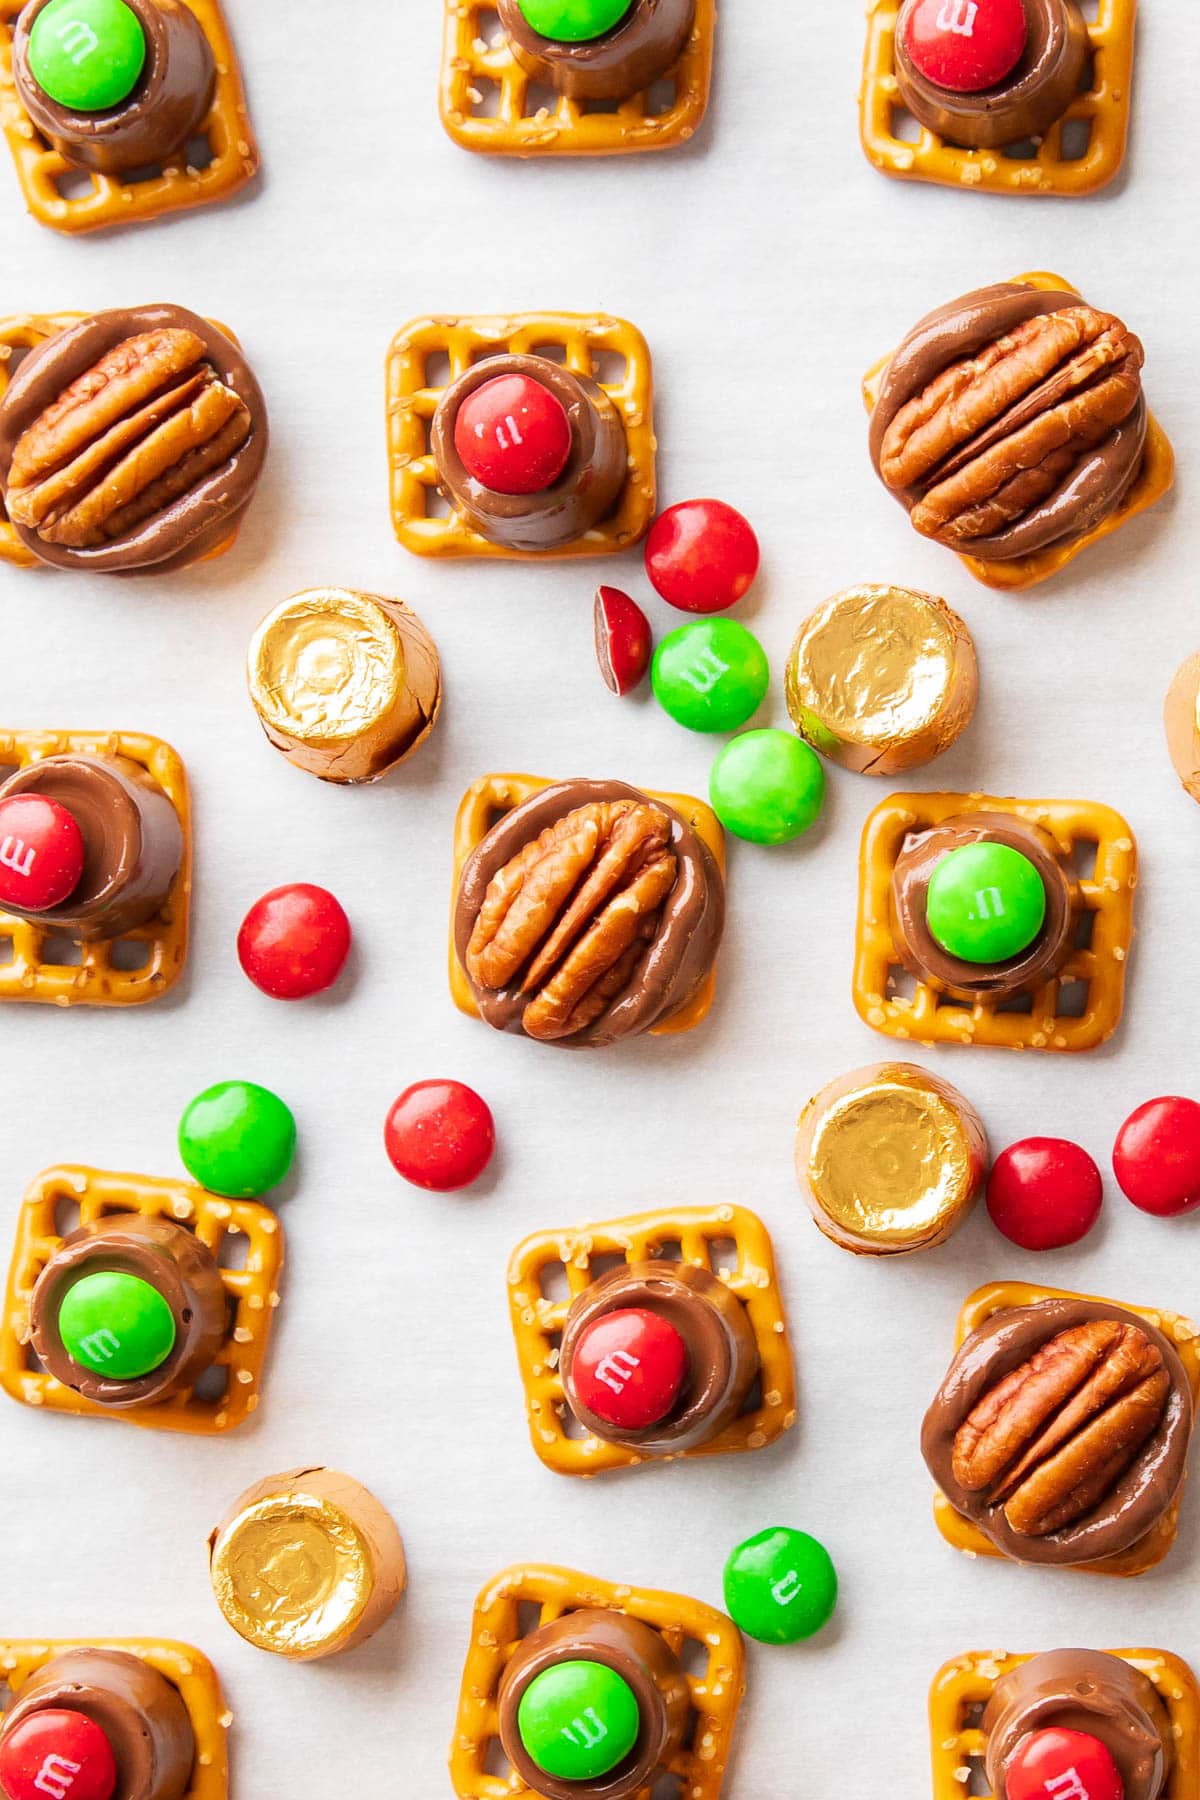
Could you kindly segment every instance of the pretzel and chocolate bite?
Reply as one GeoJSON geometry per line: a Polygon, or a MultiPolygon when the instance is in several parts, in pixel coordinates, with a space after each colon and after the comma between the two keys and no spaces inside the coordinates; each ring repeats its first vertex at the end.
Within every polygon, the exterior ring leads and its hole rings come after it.
{"type": "MultiPolygon", "coordinates": [[[[999,1800],[1008,1800],[1010,1772],[1027,1757],[1034,1734],[1076,1733],[1102,1746],[1102,1760],[1116,1765],[1125,1800],[1162,1800],[1174,1761],[1173,1731],[1163,1702],[1147,1676],[1118,1656],[1095,1650],[1061,1649],[1034,1655],[999,1678],[988,1701],[982,1719],[989,1790],[999,1800]]],[[[1047,1792],[1079,1795],[1085,1788],[1076,1768],[1074,1782],[1066,1771],[1047,1792]]],[[[1075,1749],[1089,1755],[1089,1747],[1073,1737],[1075,1749]]]]}
{"type": "Polygon", "coordinates": [[[689,41],[695,18],[695,0],[626,0],[623,7],[610,2],[596,9],[601,29],[589,36],[559,37],[535,28],[531,18],[544,16],[548,8],[531,4],[529,0],[496,0],[500,21],[517,61],[532,78],[574,101],[622,101],[650,87],[675,64],[689,41]]]}
{"type": "Polygon", "coordinates": [[[496,1028],[571,1047],[602,1047],[648,1030],[684,1009],[708,976],[718,950],[724,922],[724,882],[713,855],[678,811],[622,783],[580,779],[553,784],[501,817],[470,856],[459,879],[453,917],[454,946],[481,1017],[496,1028]]]}
{"type": "Polygon", "coordinates": [[[219,328],[179,306],[151,305],[96,314],[54,335],[23,359],[0,403],[0,502],[20,541],[41,561],[62,568],[117,573],[176,571],[220,550],[231,538],[259,480],[267,443],[267,413],[259,385],[237,347],[219,328]]]}
{"type": "MultiPolygon", "coordinates": [[[[923,0],[906,0],[898,18],[895,36],[895,76],[900,100],[920,123],[950,144],[971,149],[999,148],[1041,137],[1070,107],[1084,81],[1091,49],[1087,26],[1077,0],[1021,0],[1025,17],[1025,45],[1008,71],[995,82],[980,89],[939,81],[924,64],[930,60],[911,27],[923,0]]],[[[978,27],[977,10],[953,3],[940,14],[953,20],[948,29],[963,41],[978,27]]]]}
{"type": "Polygon", "coordinates": [[[96,1791],[96,1762],[102,1762],[112,1778],[111,1800],[184,1800],[196,1760],[196,1741],[189,1713],[177,1688],[148,1661],[123,1651],[87,1647],[67,1650],[53,1656],[24,1681],[5,1716],[0,1734],[0,1753],[16,1758],[23,1745],[30,1747],[36,1767],[31,1787],[50,1795],[68,1795],[73,1778],[87,1776],[90,1791],[96,1791]]]}
{"type": "Polygon", "coordinates": [[[1194,1415],[1189,1383],[1178,1353],[1164,1334],[1143,1318],[1101,1300],[1057,1298],[998,1312],[963,1342],[924,1420],[921,1449],[931,1473],[949,1503],[983,1532],[1001,1554],[1018,1562],[1083,1567],[1127,1550],[1147,1536],[1175,1501],[1184,1480],[1194,1415]]]}

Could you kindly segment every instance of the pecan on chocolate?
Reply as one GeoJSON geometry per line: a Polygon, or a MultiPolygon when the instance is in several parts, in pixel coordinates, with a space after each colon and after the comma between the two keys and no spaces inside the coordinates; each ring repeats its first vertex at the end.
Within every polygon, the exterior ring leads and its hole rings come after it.
{"type": "Polygon", "coordinates": [[[544,1040],[569,1036],[591,1024],[628,982],[655,929],[660,909],[675,883],[678,863],[670,847],[671,825],[666,815],[647,801],[593,801],[564,815],[533,839],[492,877],[470,936],[465,957],[468,974],[481,988],[498,990],[516,983],[526,1000],[520,1021],[527,1036],[544,1040]]]}
{"type": "Polygon", "coordinates": [[[959,1428],[953,1441],[953,1474],[963,1488],[1001,1506],[1011,1529],[1024,1536],[1043,1537],[1084,1516],[1108,1494],[1162,1420],[1172,1382],[1158,1347],[1138,1327],[1102,1317],[1064,1331],[1047,1341],[1026,1361],[985,1392],[959,1428]]]}

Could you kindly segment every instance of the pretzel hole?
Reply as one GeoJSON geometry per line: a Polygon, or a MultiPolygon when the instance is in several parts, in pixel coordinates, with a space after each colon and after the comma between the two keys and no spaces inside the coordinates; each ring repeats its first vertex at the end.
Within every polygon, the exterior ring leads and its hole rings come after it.
{"type": "Polygon", "coordinates": [[[714,1238],[708,1243],[708,1255],[710,1270],[719,1277],[735,1275],[740,1265],[740,1256],[738,1246],[733,1238],[714,1238]]]}
{"type": "Polygon", "coordinates": [[[887,990],[889,999],[909,1006],[916,1000],[920,984],[912,973],[900,964],[889,968],[887,980],[887,990]]]}
{"type": "Polygon", "coordinates": [[[207,132],[201,132],[187,140],[184,151],[184,162],[188,171],[198,173],[210,167],[216,159],[216,151],[211,138],[207,132]]]}
{"type": "Polygon", "coordinates": [[[645,94],[645,109],[648,117],[660,118],[670,113],[676,105],[679,93],[678,84],[673,74],[668,73],[654,82],[645,94]]]}
{"type": "Polygon", "coordinates": [[[542,1619],[542,1607],[537,1601],[524,1600],[517,1603],[517,1640],[522,1640],[540,1627],[542,1619]]]}
{"type": "Polygon", "coordinates": [[[499,47],[504,41],[504,34],[498,12],[489,8],[483,10],[477,15],[476,26],[478,39],[489,49],[499,47]]]}
{"type": "Polygon", "coordinates": [[[1100,0],[1079,0],[1080,9],[1086,22],[1090,24],[1098,23],[1100,12],[1100,0]]]}
{"type": "Polygon", "coordinates": [[[943,993],[939,993],[936,997],[936,1010],[954,1010],[971,1011],[972,1003],[961,997],[943,993]]]}
{"type": "Polygon", "coordinates": [[[56,1198],[53,1211],[54,1233],[60,1238],[65,1238],[77,1229],[81,1220],[81,1210],[79,1202],[70,1196],[63,1195],[56,1198]]]}
{"type": "Polygon", "coordinates": [[[193,1398],[206,1404],[215,1404],[226,1397],[229,1386],[230,1371],[225,1364],[217,1363],[202,1372],[193,1385],[191,1392],[193,1398]]]}
{"type": "Polygon", "coordinates": [[[919,142],[923,132],[923,128],[919,120],[905,108],[894,106],[891,110],[891,136],[899,142],[915,144],[919,142]]]}
{"type": "Polygon", "coordinates": [[[580,1421],[566,1402],[555,1403],[555,1410],[558,1416],[562,1433],[566,1439],[574,1441],[583,1441],[591,1436],[589,1429],[580,1421]]]}
{"type": "Polygon", "coordinates": [[[152,943],[136,938],[121,938],[110,943],[108,951],[109,966],[113,969],[123,972],[135,973],[143,970],[149,965],[153,952],[152,943]]]}
{"type": "Polygon", "coordinates": [[[1060,983],[1055,1011],[1057,1017],[1072,1018],[1082,1018],[1087,1012],[1091,985],[1086,980],[1076,979],[1060,983]]]}
{"type": "Polygon", "coordinates": [[[682,1263],[683,1259],[682,1243],[677,1239],[665,1239],[651,1248],[650,1254],[653,1259],[658,1260],[682,1263]]]}
{"type": "Polygon", "coordinates": [[[550,342],[533,346],[527,354],[552,362],[561,366],[566,366],[567,356],[566,346],[560,342],[550,342]]]}
{"type": "Polygon", "coordinates": [[[40,959],[43,964],[55,966],[76,967],[81,966],[83,959],[83,945],[76,940],[60,934],[52,934],[44,940],[41,948],[40,959]]]}
{"type": "Polygon", "coordinates": [[[123,185],[135,186],[144,185],[162,178],[164,171],[163,164],[155,162],[138,168],[122,172],[120,180],[123,185]]]}
{"type": "Polygon", "coordinates": [[[504,1752],[502,1744],[498,1738],[494,1737],[489,1739],[483,1760],[483,1772],[486,1776],[499,1780],[507,1780],[512,1774],[511,1766],[504,1752]]]}
{"type": "Polygon", "coordinates": [[[650,1790],[651,1800],[682,1800],[685,1791],[683,1778],[676,1774],[665,1772],[655,1780],[650,1790]]]}
{"type": "Polygon", "coordinates": [[[702,1639],[686,1636],[678,1647],[677,1655],[684,1675],[692,1680],[699,1680],[704,1678],[708,1670],[710,1655],[710,1648],[702,1639]]]}
{"type": "Polygon", "coordinates": [[[535,119],[551,116],[557,112],[562,98],[554,88],[546,84],[531,82],[527,88],[524,109],[525,117],[535,119]]]}
{"type": "Polygon", "coordinates": [[[1078,881],[1089,881],[1094,879],[1099,850],[1099,844],[1095,839],[1081,838],[1073,842],[1069,856],[1065,859],[1068,868],[1078,881]]]}
{"type": "Polygon", "coordinates": [[[12,963],[15,957],[14,942],[11,936],[0,936],[0,966],[12,963]]]}
{"type": "Polygon", "coordinates": [[[568,1301],[570,1297],[570,1286],[566,1267],[560,1260],[543,1264],[539,1272],[539,1287],[542,1297],[546,1300],[556,1304],[568,1301]]]}
{"type": "Polygon", "coordinates": [[[589,1263],[589,1279],[593,1282],[616,1270],[623,1269],[627,1266],[627,1257],[622,1252],[611,1252],[592,1257],[589,1263]]]}
{"type": "Polygon", "coordinates": [[[738,1417],[745,1418],[762,1411],[763,1406],[763,1390],[761,1371],[756,1377],[746,1397],[738,1417]]]}
{"type": "Polygon", "coordinates": [[[248,1235],[231,1227],[222,1236],[216,1252],[216,1259],[219,1267],[237,1270],[245,1269],[248,1261],[250,1244],[248,1235]]]}
{"type": "Polygon", "coordinates": [[[628,359],[622,352],[602,349],[592,351],[593,378],[602,386],[608,388],[618,388],[624,385],[628,372],[628,359]]]}
{"type": "Polygon", "coordinates": [[[476,117],[494,118],[499,115],[502,93],[501,85],[498,81],[481,76],[475,76],[468,91],[471,102],[471,116],[476,117]]]}
{"type": "Polygon", "coordinates": [[[55,190],[61,199],[68,202],[89,199],[95,191],[94,177],[85,170],[71,168],[63,171],[54,178],[55,190]]]}
{"type": "Polygon", "coordinates": [[[1065,162],[1081,160],[1087,155],[1091,144],[1093,123],[1090,118],[1069,118],[1061,125],[1059,151],[1060,159],[1065,162]]]}
{"type": "Polygon", "coordinates": [[[24,1365],[27,1372],[39,1375],[44,1375],[48,1373],[45,1366],[37,1355],[31,1343],[27,1343],[24,1347],[24,1365]]]}
{"type": "Polygon", "coordinates": [[[1025,161],[1034,160],[1038,157],[1040,145],[1033,138],[1025,138],[1000,147],[1000,155],[1010,161],[1025,161]]]}
{"type": "Polygon", "coordinates": [[[448,519],[454,515],[454,510],[450,502],[437,486],[430,486],[424,489],[425,518],[448,519]]]}
{"type": "Polygon", "coordinates": [[[1086,57],[1081,71],[1078,91],[1082,94],[1089,94],[1095,92],[1097,87],[1096,70],[1096,56],[1094,51],[1086,57]]]}
{"type": "Polygon", "coordinates": [[[626,102],[615,97],[588,100],[583,103],[582,109],[585,114],[591,116],[604,114],[611,115],[617,114],[626,102]]]}
{"type": "Polygon", "coordinates": [[[996,1003],[994,1010],[998,1013],[1025,1015],[1032,1015],[1034,996],[1027,992],[1013,995],[996,1003]]]}
{"type": "Polygon", "coordinates": [[[451,378],[451,361],[448,352],[444,350],[433,350],[426,353],[422,360],[422,382],[427,389],[440,390],[448,386],[451,378]]]}

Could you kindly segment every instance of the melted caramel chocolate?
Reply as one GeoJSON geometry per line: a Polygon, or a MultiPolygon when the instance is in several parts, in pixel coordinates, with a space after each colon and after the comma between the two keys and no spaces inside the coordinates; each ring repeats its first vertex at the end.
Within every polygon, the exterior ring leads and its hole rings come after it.
{"type": "Polygon", "coordinates": [[[82,1647],[55,1655],[24,1682],[4,1719],[2,1738],[35,1713],[61,1708],[82,1714],[98,1725],[110,1742],[119,1775],[112,1800],[181,1800],[188,1788],[197,1751],[191,1721],[178,1689],[150,1664],[130,1653],[82,1647]]]}
{"type": "Polygon", "coordinates": [[[1015,68],[1000,84],[981,92],[959,93],[938,86],[921,73],[908,54],[905,17],[917,0],[909,0],[898,21],[895,37],[895,70],[900,99],[917,120],[949,143],[967,148],[997,148],[1040,136],[1068,110],[1080,88],[1091,48],[1085,21],[1076,0],[1023,0],[1027,21],[1027,44],[1015,68]]]}
{"type": "Polygon", "coordinates": [[[573,100],[625,100],[649,87],[672,67],[687,45],[694,24],[695,0],[635,0],[626,16],[601,37],[582,42],[565,42],[544,37],[529,26],[518,0],[496,0],[500,21],[517,60],[531,77],[573,100]]]}

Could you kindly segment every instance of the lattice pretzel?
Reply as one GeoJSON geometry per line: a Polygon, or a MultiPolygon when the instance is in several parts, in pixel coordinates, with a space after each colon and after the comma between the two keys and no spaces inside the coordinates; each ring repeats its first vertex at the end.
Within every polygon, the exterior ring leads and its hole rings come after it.
{"type": "Polygon", "coordinates": [[[653,92],[634,95],[613,110],[548,93],[545,105],[539,97],[542,93],[519,63],[503,35],[488,39],[488,19],[497,24],[491,0],[446,0],[438,109],[446,132],[459,146],[477,152],[523,156],[593,156],[670,148],[691,139],[706,113],[711,86],[717,0],[697,0],[693,33],[678,61],[661,80],[673,87],[673,97],[664,110],[655,110],[653,92]],[[489,89],[496,93],[496,113],[491,117],[483,110],[489,89]]]}
{"type": "Polygon", "coordinates": [[[902,140],[895,131],[896,115],[905,111],[895,72],[894,35],[902,0],[868,0],[868,30],[860,95],[860,128],[864,151],[873,165],[889,176],[997,193],[1072,196],[1088,195],[1113,180],[1123,163],[1128,135],[1137,0],[1099,0],[1098,17],[1087,25],[1092,51],[1087,85],[1029,154],[1015,154],[1019,148],[972,149],[953,145],[923,125],[915,142],[902,140]],[[1086,147],[1080,155],[1069,154],[1070,139],[1084,124],[1088,131],[1086,147]]]}
{"type": "Polygon", "coordinates": [[[971,1044],[1019,1049],[1084,1050],[1104,1042],[1116,1029],[1123,1007],[1126,962],[1133,935],[1133,899],[1137,876],[1136,846],[1129,825],[1114,809],[1093,802],[999,798],[981,794],[903,793],[890,796],[868,816],[861,844],[853,992],[855,1007],[866,1023],[886,1035],[923,1044],[971,1044]],[[970,1004],[951,1001],[932,983],[918,982],[910,999],[892,993],[892,980],[905,972],[892,935],[890,894],[893,872],[908,832],[928,830],[956,814],[984,811],[1004,811],[1046,831],[1067,863],[1082,845],[1096,844],[1093,874],[1076,879],[1084,915],[1090,920],[1090,942],[1076,944],[1060,974],[1033,993],[1030,1011],[1004,1010],[987,997],[970,1004]],[[1079,1015],[1060,1010],[1064,987],[1083,983],[1087,991],[1079,1015]]]}
{"type": "MultiPolygon", "coordinates": [[[[458,1800],[512,1800],[532,1792],[514,1772],[503,1776],[488,1773],[489,1752],[499,1748],[497,1696],[501,1677],[525,1636],[566,1614],[586,1608],[606,1608],[640,1621],[659,1632],[677,1657],[686,1641],[700,1643],[707,1654],[702,1674],[686,1673],[695,1723],[669,1768],[686,1800],[718,1800],[728,1762],[732,1737],[744,1690],[744,1652],[740,1634],[725,1614],[689,1597],[609,1583],[562,1568],[530,1565],[506,1569],[485,1588],[476,1602],[450,1758],[451,1783],[458,1800]],[[538,1607],[539,1617],[525,1628],[520,1620],[522,1607],[538,1607]]],[[[651,1800],[651,1788],[639,1789],[633,1800],[651,1800]]]]}
{"type": "MultiPolygon", "coordinates": [[[[1137,515],[1157,503],[1172,487],[1175,463],[1173,447],[1153,414],[1148,414],[1147,433],[1140,471],[1121,504],[1080,537],[1064,544],[1054,544],[1029,555],[1008,560],[989,560],[961,554],[958,559],[978,581],[1001,591],[1019,591],[1035,585],[1066,567],[1082,551],[1112,534],[1137,515]]],[[[1039,271],[1013,276],[1009,280],[1045,291],[1063,291],[1079,297],[1079,290],[1068,281],[1050,272],[1039,271]]],[[[892,357],[891,351],[870,368],[863,380],[862,392],[868,415],[875,409],[885,371],[892,357]]]]}
{"type": "Polygon", "coordinates": [[[146,179],[131,179],[129,175],[106,175],[77,168],[56,152],[35,128],[19,99],[11,73],[12,30],[26,0],[0,0],[0,124],[12,155],[28,210],[42,224],[64,233],[80,233],[142,221],[226,199],[252,179],[259,168],[259,155],[247,108],[238,64],[220,0],[187,0],[212,48],[217,71],[212,106],[186,146],[146,179]],[[204,168],[195,167],[189,159],[196,141],[207,139],[212,158],[204,168]],[[86,193],[65,190],[87,185],[86,193]]]}
{"type": "MultiPolygon", "coordinates": [[[[973,1292],[964,1303],[956,1324],[955,1349],[974,1331],[1002,1310],[1033,1305],[1049,1299],[1085,1300],[1119,1306],[1147,1321],[1170,1340],[1180,1356],[1195,1403],[1200,1400],[1200,1328],[1190,1319],[1174,1313],[1020,1281],[990,1283],[973,1292]]],[[[1078,1572],[1120,1577],[1135,1577],[1160,1563],[1175,1540],[1183,1488],[1144,1538],[1125,1550],[1080,1567],[1078,1572]]],[[[940,1491],[935,1491],[934,1512],[936,1526],[949,1545],[968,1554],[1004,1559],[1001,1552],[975,1524],[958,1513],[940,1491]]]]}
{"type": "MultiPolygon", "coordinates": [[[[0,1639],[0,1690],[6,1689],[13,1700],[19,1697],[23,1685],[57,1655],[82,1649],[96,1649],[136,1656],[163,1675],[179,1692],[191,1722],[196,1746],[196,1760],[183,1800],[228,1800],[228,1730],[234,1719],[226,1705],[215,1668],[199,1650],[182,1642],[152,1638],[117,1638],[95,1637],[50,1640],[0,1639]]],[[[6,1710],[0,1709],[0,1725],[6,1710]]]]}
{"type": "Polygon", "coordinates": [[[635,1447],[609,1443],[592,1435],[568,1437],[565,1427],[567,1404],[558,1362],[558,1347],[571,1303],[592,1284],[596,1260],[616,1258],[632,1263],[659,1259],[665,1247],[678,1245],[682,1262],[714,1272],[745,1305],[760,1356],[761,1394],[756,1404],[710,1443],[679,1453],[688,1458],[750,1451],[772,1443],[796,1423],[795,1374],[771,1241],[761,1221],[750,1211],[729,1204],[705,1209],[668,1209],[606,1223],[539,1232],[525,1240],[513,1254],[508,1271],[510,1310],[532,1444],[541,1461],[557,1473],[582,1476],[674,1458],[647,1458],[635,1447]],[[545,1297],[543,1276],[550,1268],[564,1270],[569,1294],[560,1300],[545,1297]],[[713,1248],[722,1241],[734,1244],[737,1264],[730,1272],[714,1269],[713,1248]]]}
{"type": "Polygon", "coordinates": [[[623,551],[640,540],[654,516],[656,492],[652,365],[646,341],[634,325],[612,316],[549,312],[455,318],[440,316],[410,321],[394,337],[387,357],[387,411],[391,512],[396,538],[411,552],[430,557],[478,556],[541,561],[556,557],[591,557],[623,551]],[[482,357],[503,354],[535,354],[561,347],[568,370],[597,380],[597,359],[603,352],[622,356],[626,363],[620,381],[598,381],[624,419],[630,470],[615,512],[578,539],[557,549],[529,552],[495,544],[482,537],[456,512],[441,518],[428,511],[439,482],[429,437],[431,423],[445,389],[482,357]],[[446,357],[449,367],[444,382],[430,383],[429,364],[436,357],[446,357]]]}
{"type": "MultiPolygon", "coordinates": [[[[929,1695],[933,1800],[962,1800],[968,1792],[984,1800],[996,1800],[989,1790],[971,1784],[975,1771],[981,1771],[987,1744],[980,1726],[982,1712],[1000,1679],[1030,1659],[1030,1653],[1010,1654],[1003,1651],[972,1651],[948,1661],[935,1676],[929,1695]]],[[[1152,1682],[1168,1715],[1172,1737],[1172,1767],[1161,1800],[1200,1800],[1200,1690],[1191,1668],[1179,1658],[1162,1650],[1138,1648],[1108,1651],[1145,1675],[1152,1682]]]]}
{"type": "MultiPolygon", "coordinates": [[[[454,915],[460,876],[467,859],[492,828],[506,814],[551,784],[547,779],[519,774],[488,774],[473,782],[464,795],[455,818],[448,965],[451,996],[459,1011],[475,1019],[480,1015],[456,952],[454,938],[454,915]]],[[[715,815],[705,803],[691,796],[645,789],[647,798],[660,801],[677,811],[708,848],[724,878],[725,868],[724,835],[715,815]]],[[[670,1035],[691,1030],[706,1017],[716,994],[716,964],[686,1006],[669,1018],[650,1027],[648,1035],[670,1035]]]]}
{"type": "Polygon", "coordinates": [[[184,838],[181,865],[165,905],[155,917],[111,940],[83,941],[49,923],[40,925],[0,910],[0,943],[11,942],[11,959],[0,963],[0,999],[68,1005],[126,1006],[150,1001],[169,991],[180,978],[187,953],[192,872],[192,827],[187,779],[181,757],[164,741],[144,734],[117,732],[0,732],[0,768],[10,770],[56,755],[120,756],[147,770],[169,798],[179,818],[184,838]],[[81,960],[77,965],[57,962],[46,954],[49,944],[66,939],[79,945],[81,960]],[[141,967],[125,969],[119,966],[120,945],[145,945],[146,958],[141,967]]]}
{"type": "Polygon", "coordinates": [[[27,1191],[21,1204],[0,1332],[0,1385],[15,1400],[50,1411],[120,1419],[149,1428],[213,1435],[233,1429],[257,1408],[284,1257],[283,1235],[275,1214],[258,1202],[220,1198],[189,1182],[64,1165],[41,1173],[27,1191]],[[35,1282],[64,1239],[55,1220],[59,1204],[76,1202],[81,1226],[116,1213],[158,1217],[190,1228],[216,1257],[226,1236],[241,1233],[249,1240],[244,1267],[219,1269],[231,1310],[226,1339],[213,1362],[227,1371],[225,1393],[208,1399],[186,1388],[164,1401],[114,1411],[89,1401],[31,1362],[29,1308],[35,1282]]]}

